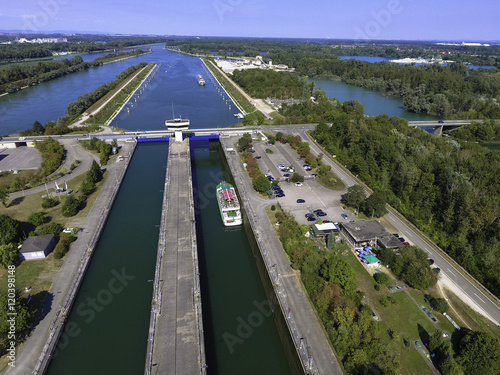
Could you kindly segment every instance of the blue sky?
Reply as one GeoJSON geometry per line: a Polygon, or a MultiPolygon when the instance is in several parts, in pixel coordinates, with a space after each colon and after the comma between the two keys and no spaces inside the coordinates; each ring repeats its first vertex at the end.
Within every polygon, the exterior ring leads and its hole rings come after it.
{"type": "Polygon", "coordinates": [[[186,35],[199,36],[228,36],[314,38],[378,39],[431,40],[500,40],[500,30],[497,19],[500,12],[500,0],[480,0],[475,2],[468,0],[304,0],[96,0],[25,0],[12,2],[3,0],[0,9],[0,28],[5,30],[18,29],[33,31],[71,30],[75,31],[134,34],[186,35]]]}

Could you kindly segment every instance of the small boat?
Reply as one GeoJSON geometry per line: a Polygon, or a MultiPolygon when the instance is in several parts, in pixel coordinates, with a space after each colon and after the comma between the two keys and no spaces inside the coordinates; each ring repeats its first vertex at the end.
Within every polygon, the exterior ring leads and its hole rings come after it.
{"type": "Polygon", "coordinates": [[[242,218],[239,201],[234,188],[232,185],[222,180],[217,186],[216,192],[217,196],[217,200],[222,221],[225,226],[237,226],[242,224],[242,218]]]}
{"type": "Polygon", "coordinates": [[[172,105],[172,119],[168,120],[165,121],[165,126],[167,126],[168,130],[186,130],[188,129],[190,124],[190,120],[188,119],[182,119],[180,115],[178,118],[175,117],[173,107],[173,103],[172,105]]]}
{"type": "Polygon", "coordinates": [[[205,81],[202,76],[198,74],[197,77],[198,83],[200,86],[204,86],[205,85],[205,81]]]}

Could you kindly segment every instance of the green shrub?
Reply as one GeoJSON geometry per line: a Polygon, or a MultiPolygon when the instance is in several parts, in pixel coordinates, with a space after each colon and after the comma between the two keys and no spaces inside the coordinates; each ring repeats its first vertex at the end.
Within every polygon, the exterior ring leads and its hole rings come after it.
{"type": "Polygon", "coordinates": [[[45,212],[33,212],[28,218],[28,222],[32,224],[37,227],[45,223],[45,212]]]}
{"type": "Polygon", "coordinates": [[[56,200],[58,199],[47,197],[49,198],[43,198],[42,201],[42,208],[46,208],[45,209],[54,207],[59,204],[59,200],[56,200]]]}
{"type": "Polygon", "coordinates": [[[374,274],[374,278],[378,284],[384,284],[382,285],[388,284],[391,280],[391,278],[385,273],[381,272],[374,274]]]}

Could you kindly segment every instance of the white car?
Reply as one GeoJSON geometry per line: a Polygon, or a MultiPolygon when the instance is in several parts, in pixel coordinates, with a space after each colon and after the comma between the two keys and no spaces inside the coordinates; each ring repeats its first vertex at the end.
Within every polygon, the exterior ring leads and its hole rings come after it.
{"type": "Polygon", "coordinates": [[[72,233],[74,232],[74,228],[65,228],[63,231],[63,233],[72,233]]]}
{"type": "Polygon", "coordinates": [[[296,186],[298,187],[303,186],[303,184],[299,182],[295,183],[295,187],[296,186]]]}

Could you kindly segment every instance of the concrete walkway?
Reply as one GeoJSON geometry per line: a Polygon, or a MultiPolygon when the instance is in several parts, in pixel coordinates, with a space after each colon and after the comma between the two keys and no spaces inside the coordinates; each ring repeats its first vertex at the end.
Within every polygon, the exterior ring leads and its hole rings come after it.
{"type": "MultiPolygon", "coordinates": [[[[244,169],[238,154],[225,152],[236,184],[243,201],[242,203],[251,220],[256,227],[255,234],[259,246],[265,245],[266,256],[270,260],[273,270],[270,276],[274,282],[280,303],[287,310],[283,312],[287,320],[291,335],[304,367],[305,372],[311,374],[344,374],[343,370],[330,345],[322,326],[315,314],[299,278],[290,266],[290,263],[272,226],[265,211],[265,207],[276,202],[275,201],[262,198],[255,193],[247,173],[244,169]]],[[[233,147],[239,137],[221,138],[221,144],[224,149],[233,147]]]]}
{"type": "Polygon", "coordinates": [[[148,355],[145,374],[156,373],[176,375],[185,375],[204,374],[206,370],[205,364],[204,343],[201,308],[201,300],[195,226],[189,138],[181,142],[170,141],[163,210],[159,243],[149,338],[148,355]]]}
{"type": "Polygon", "coordinates": [[[39,310],[45,311],[45,315],[35,325],[29,336],[20,348],[16,356],[16,368],[9,367],[1,374],[10,375],[22,375],[42,373],[43,366],[47,365],[51,348],[63,327],[63,320],[69,311],[59,310],[59,306],[65,306],[70,295],[76,293],[74,282],[79,273],[83,262],[90,258],[92,248],[97,241],[105,219],[108,213],[115,195],[119,187],[135,145],[131,143],[124,143],[121,153],[125,156],[125,160],[106,166],[107,177],[96,201],[86,218],[76,241],[71,245],[71,249],[65,257],[63,265],[57,274],[48,294],[39,310]],[[41,356],[42,351],[47,351],[47,355],[41,356]],[[39,368],[41,372],[36,372],[34,368],[39,368]]]}

